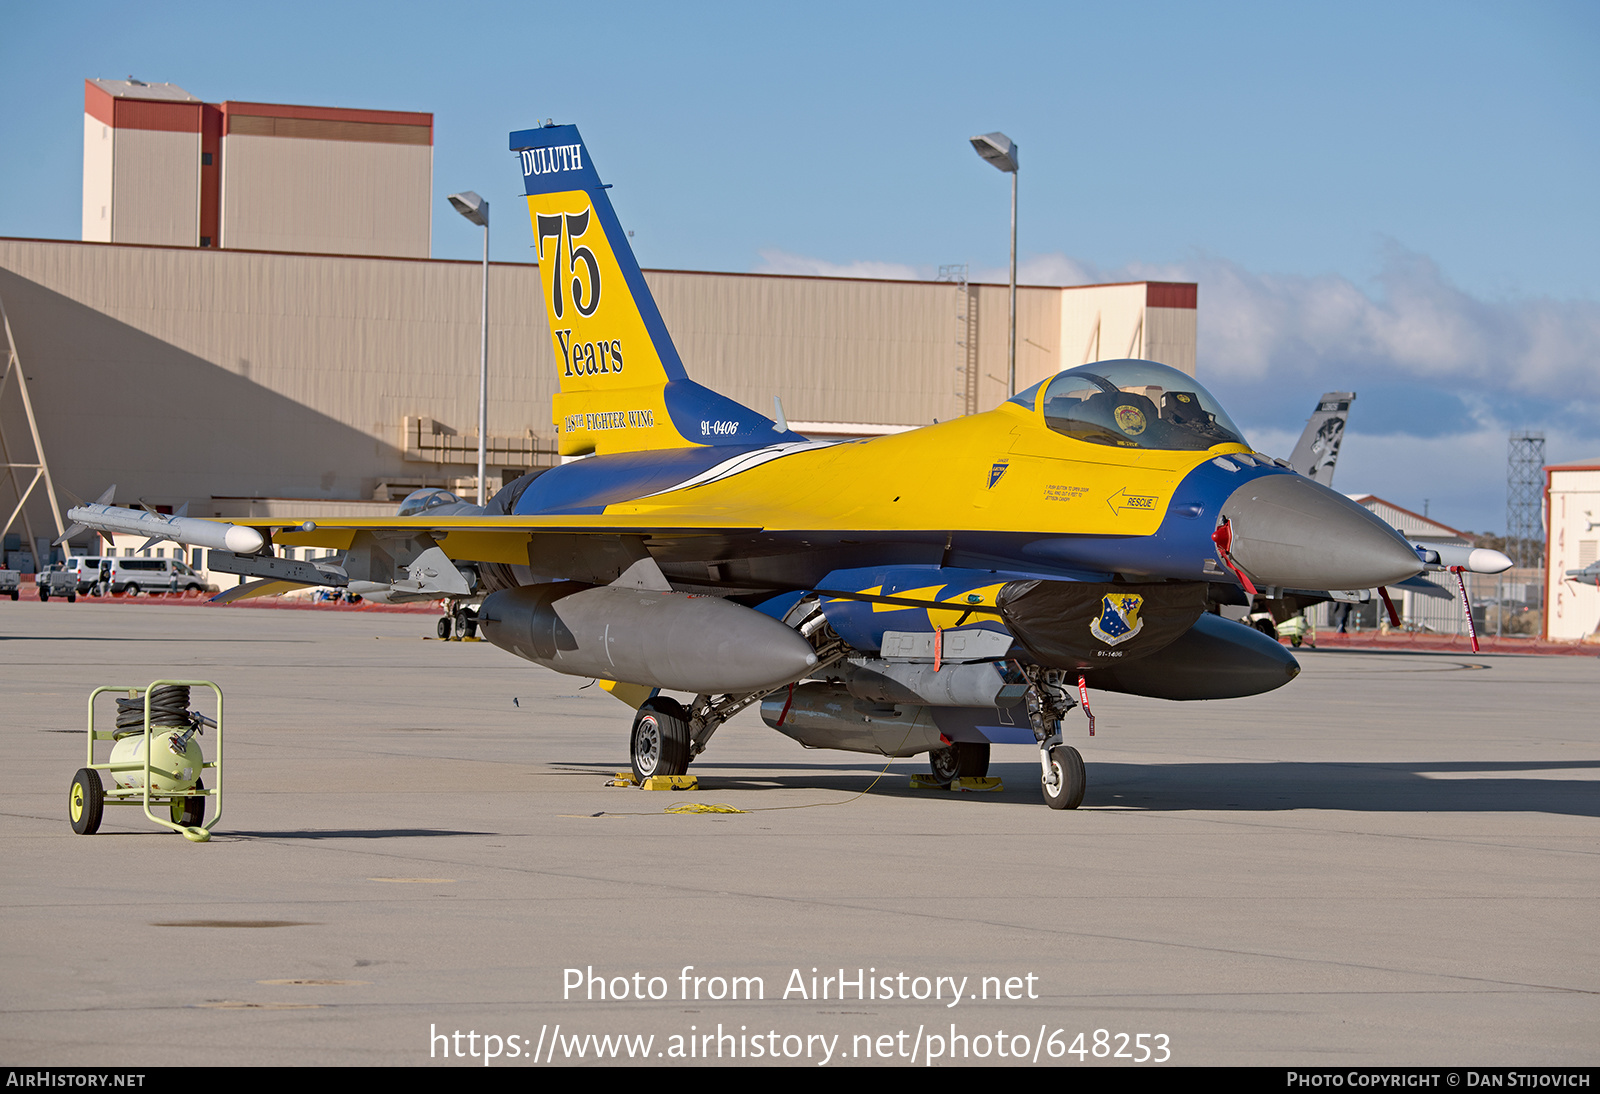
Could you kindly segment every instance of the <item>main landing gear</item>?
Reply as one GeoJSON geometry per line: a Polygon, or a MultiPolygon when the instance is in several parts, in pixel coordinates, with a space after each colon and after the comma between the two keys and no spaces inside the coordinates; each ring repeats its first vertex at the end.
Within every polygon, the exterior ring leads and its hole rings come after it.
{"type": "Polygon", "coordinates": [[[469,608],[459,607],[450,614],[442,616],[437,620],[436,633],[439,639],[448,641],[453,637],[457,640],[476,637],[478,620],[476,612],[469,608]]]}
{"type": "Polygon", "coordinates": [[[1071,686],[1065,671],[1042,669],[1036,666],[1021,666],[1029,686],[1026,703],[1031,725],[1040,749],[1041,787],[1045,803],[1054,809],[1074,809],[1081,805],[1086,789],[1086,771],[1081,755],[1076,749],[1062,742],[1061,721],[1077,704],[1071,695],[1071,686]]]}
{"type": "Polygon", "coordinates": [[[630,755],[632,768],[636,781],[642,783],[649,777],[682,775],[686,773],[690,759],[689,715],[681,703],[658,695],[642,704],[635,717],[630,738],[630,755]]]}
{"type": "MultiPolygon", "coordinates": [[[[742,694],[699,694],[687,707],[675,700],[659,695],[645,701],[637,710],[630,735],[630,758],[634,777],[640,782],[652,776],[686,775],[688,766],[706,747],[715,731],[738,713],[767,696],[792,685],[786,685],[742,694]]],[[[849,648],[828,625],[813,596],[799,603],[785,620],[815,647],[818,660],[812,671],[816,674],[843,659],[849,648]]],[[[987,765],[987,745],[983,760],[987,765]]]]}
{"type": "Polygon", "coordinates": [[[630,759],[635,779],[641,782],[652,776],[686,775],[689,763],[702,752],[717,729],[740,711],[770,694],[769,690],[735,695],[698,695],[688,707],[672,699],[658,695],[644,702],[637,711],[630,736],[630,759]]]}
{"type": "Polygon", "coordinates": [[[986,742],[952,742],[948,748],[935,750],[929,753],[930,768],[935,781],[941,785],[947,786],[962,778],[981,778],[987,775],[990,757],[990,744],[986,742]]]}

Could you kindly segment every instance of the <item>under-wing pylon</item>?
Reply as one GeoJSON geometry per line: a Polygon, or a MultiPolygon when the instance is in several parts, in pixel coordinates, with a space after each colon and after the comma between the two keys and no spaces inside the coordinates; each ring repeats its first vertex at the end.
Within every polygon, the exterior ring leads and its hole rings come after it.
{"type": "Polygon", "coordinates": [[[1044,797],[1055,808],[1079,805],[1086,785],[1081,755],[1064,741],[1063,721],[1093,687],[1185,701],[1257,694],[1289,682],[1299,666],[1277,642],[1208,611],[1208,604],[1258,591],[1369,588],[1410,578],[1424,567],[1414,547],[1362,507],[1251,447],[1216,399],[1191,377],[1154,361],[1100,361],[1055,375],[986,412],[871,440],[816,442],[689,379],[576,127],[551,125],[510,136],[522,172],[561,387],[551,408],[562,454],[582,458],[517,479],[479,509],[374,519],[244,521],[268,542],[225,561],[236,572],[272,576],[274,546],[337,549],[344,582],[396,583],[423,559],[444,557],[482,602],[476,621],[486,639],[516,656],[563,673],[600,677],[635,709],[629,752],[638,776],[683,773],[730,716],[757,703],[766,722],[804,745],[903,756],[928,752],[941,779],[985,773],[993,743],[1035,747],[1044,797]]]}

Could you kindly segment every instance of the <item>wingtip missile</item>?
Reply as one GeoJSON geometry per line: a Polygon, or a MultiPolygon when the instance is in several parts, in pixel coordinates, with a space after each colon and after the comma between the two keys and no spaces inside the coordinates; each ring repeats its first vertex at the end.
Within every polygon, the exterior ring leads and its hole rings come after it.
{"type": "Polygon", "coordinates": [[[1444,569],[1459,568],[1469,572],[1484,574],[1500,574],[1514,565],[1513,560],[1502,552],[1492,549],[1414,542],[1413,546],[1422,560],[1431,566],[1444,569]]]}
{"type": "Polygon", "coordinates": [[[220,521],[182,516],[170,516],[96,502],[90,505],[70,509],[66,515],[77,531],[92,530],[104,533],[147,536],[149,544],[165,540],[187,545],[229,551],[238,554],[251,554],[260,550],[265,541],[261,533],[255,529],[220,521]]]}

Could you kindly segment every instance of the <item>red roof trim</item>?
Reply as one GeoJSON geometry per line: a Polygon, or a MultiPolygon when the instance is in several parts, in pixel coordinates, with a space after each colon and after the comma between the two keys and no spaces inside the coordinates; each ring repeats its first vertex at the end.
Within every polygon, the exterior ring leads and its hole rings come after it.
{"type": "Polygon", "coordinates": [[[85,112],[104,124],[120,129],[197,133],[201,131],[202,103],[167,100],[148,100],[114,96],[86,80],[85,85],[85,112]]]}
{"type": "Polygon", "coordinates": [[[434,116],[430,113],[403,112],[226,101],[219,105],[225,115],[242,115],[324,121],[362,122],[366,123],[432,127],[434,116]]]}
{"type": "Polygon", "coordinates": [[[1146,307],[1154,307],[1180,309],[1197,309],[1197,284],[1190,283],[1147,282],[1146,307]]]}
{"type": "Polygon", "coordinates": [[[85,79],[85,113],[108,126],[114,124],[114,97],[92,82],[85,79]]]}
{"type": "Polygon", "coordinates": [[[201,117],[203,105],[199,102],[185,103],[144,100],[117,99],[114,106],[115,128],[200,134],[201,129],[201,117]]]}

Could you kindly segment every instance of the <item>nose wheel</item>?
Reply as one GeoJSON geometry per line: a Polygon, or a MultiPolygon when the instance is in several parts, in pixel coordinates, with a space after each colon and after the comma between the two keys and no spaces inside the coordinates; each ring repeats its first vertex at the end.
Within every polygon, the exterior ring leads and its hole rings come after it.
{"type": "MultiPolygon", "coordinates": [[[[1031,726],[1040,749],[1041,787],[1046,804],[1053,809],[1076,809],[1082,804],[1086,788],[1086,771],[1081,755],[1076,748],[1062,743],[1062,720],[1077,704],[1073,697],[1068,675],[1063,670],[1047,670],[1032,666],[1018,666],[1028,683],[1027,708],[1031,726]]],[[[1087,690],[1080,675],[1079,692],[1087,712],[1087,690]]],[[[1088,725],[1092,736],[1094,723],[1091,715],[1088,725]]]]}
{"type": "Polygon", "coordinates": [[[1074,747],[1062,744],[1057,744],[1047,749],[1041,749],[1041,758],[1043,769],[1041,781],[1045,802],[1053,809],[1076,809],[1082,802],[1086,788],[1086,771],[1081,755],[1074,747]]]}

